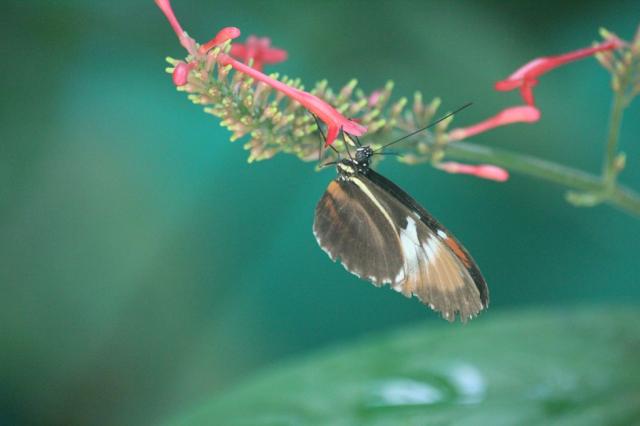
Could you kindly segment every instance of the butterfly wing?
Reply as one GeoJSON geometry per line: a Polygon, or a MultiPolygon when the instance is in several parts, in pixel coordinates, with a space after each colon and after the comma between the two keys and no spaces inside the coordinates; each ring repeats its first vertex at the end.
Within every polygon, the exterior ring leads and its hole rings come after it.
{"type": "Polygon", "coordinates": [[[339,257],[347,270],[376,284],[388,283],[396,290],[408,297],[415,295],[424,303],[442,314],[445,319],[453,321],[458,313],[464,322],[488,305],[488,292],[486,284],[476,264],[459,242],[423,208],[406,193],[390,181],[372,170],[368,170],[366,174],[358,174],[333,182],[317,206],[314,232],[319,243],[334,261],[339,257]]]}
{"type": "Polygon", "coordinates": [[[393,225],[385,216],[386,212],[377,207],[369,197],[363,196],[362,191],[352,181],[342,180],[333,180],[316,207],[313,229],[318,243],[334,262],[339,258],[346,269],[359,277],[366,279],[378,286],[395,281],[399,274],[403,273],[403,261],[400,243],[393,225]]]}

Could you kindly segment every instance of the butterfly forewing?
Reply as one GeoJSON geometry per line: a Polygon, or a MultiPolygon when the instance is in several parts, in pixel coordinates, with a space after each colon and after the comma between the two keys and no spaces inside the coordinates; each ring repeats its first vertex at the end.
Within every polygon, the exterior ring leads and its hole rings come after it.
{"type": "Polygon", "coordinates": [[[347,270],[378,285],[388,283],[396,290],[408,297],[415,295],[423,302],[441,313],[447,320],[454,320],[457,313],[464,322],[488,305],[487,287],[475,263],[460,243],[423,208],[407,194],[394,184],[369,168],[365,173],[343,176],[331,183],[317,207],[314,225],[314,232],[319,243],[334,261],[339,258],[347,270]]]}
{"type": "Polygon", "coordinates": [[[385,213],[375,205],[369,197],[362,196],[360,188],[351,181],[341,180],[334,180],[329,185],[325,193],[317,205],[314,223],[314,233],[320,245],[334,262],[339,257],[346,269],[358,276],[367,279],[377,285],[392,283],[403,270],[403,262],[400,242],[392,223],[385,217],[385,213]]]}

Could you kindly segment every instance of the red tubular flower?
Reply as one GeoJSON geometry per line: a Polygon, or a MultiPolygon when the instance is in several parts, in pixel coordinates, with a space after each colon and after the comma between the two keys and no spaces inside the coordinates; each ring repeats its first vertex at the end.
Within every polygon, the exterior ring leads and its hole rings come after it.
{"type": "Polygon", "coordinates": [[[182,86],[186,84],[188,80],[188,76],[191,70],[195,67],[195,63],[191,62],[192,63],[179,62],[175,67],[172,75],[174,84],[177,86],[182,86]]]}
{"type": "Polygon", "coordinates": [[[444,162],[436,165],[437,168],[446,172],[456,174],[469,174],[480,178],[502,182],[508,180],[509,176],[508,171],[497,166],[488,164],[474,165],[465,164],[454,162],[444,162]]]}
{"type": "Polygon", "coordinates": [[[220,54],[217,59],[221,65],[230,65],[237,71],[245,74],[258,81],[265,83],[274,89],[283,93],[287,96],[299,103],[314,114],[327,125],[326,146],[333,143],[341,130],[349,134],[356,136],[361,136],[367,131],[366,127],[348,119],[341,114],[329,104],[317,97],[311,94],[287,85],[266,75],[259,71],[240,62],[225,54],[220,54]]]}
{"type": "Polygon", "coordinates": [[[500,81],[495,84],[495,89],[499,91],[508,91],[519,88],[524,101],[529,105],[534,105],[533,88],[537,83],[539,77],[553,69],[570,62],[575,61],[593,55],[598,52],[608,50],[616,49],[622,46],[623,42],[616,38],[611,38],[610,40],[592,47],[581,49],[560,55],[537,58],[529,62],[517,70],[505,80],[500,81]]]}
{"type": "Polygon", "coordinates": [[[201,54],[204,54],[216,46],[222,44],[228,40],[232,40],[240,36],[241,33],[239,29],[235,27],[226,27],[221,30],[218,33],[213,39],[206,43],[201,46],[199,50],[201,54]]]}
{"type": "Polygon", "coordinates": [[[253,59],[253,63],[252,67],[261,72],[264,64],[272,64],[282,62],[287,59],[287,52],[282,49],[271,47],[271,41],[268,37],[259,38],[255,36],[249,36],[244,44],[238,43],[233,44],[230,51],[230,54],[246,63],[251,59],[253,59]]]}
{"type": "Polygon", "coordinates": [[[494,128],[501,126],[518,122],[537,122],[540,118],[540,112],[536,107],[527,105],[528,106],[521,106],[511,107],[503,110],[494,116],[472,126],[464,128],[457,128],[450,131],[448,135],[449,141],[455,141],[467,138],[494,128]]]}

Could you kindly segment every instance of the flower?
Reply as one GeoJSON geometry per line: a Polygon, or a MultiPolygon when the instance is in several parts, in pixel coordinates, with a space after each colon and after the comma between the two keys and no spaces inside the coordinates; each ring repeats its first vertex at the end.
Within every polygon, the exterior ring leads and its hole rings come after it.
{"type": "Polygon", "coordinates": [[[252,67],[261,72],[264,64],[272,64],[282,62],[287,59],[287,52],[282,49],[271,47],[271,40],[266,37],[259,38],[255,36],[249,36],[244,44],[238,43],[233,44],[230,51],[230,54],[246,63],[251,59],[254,61],[252,67]]]}
{"type": "Polygon", "coordinates": [[[457,128],[450,131],[448,135],[448,141],[454,141],[464,139],[497,127],[518,122],[537,122],[540,118],[540,111],[534,106],[525,105],[506,108],[497,114],[477,124],[464,128],[457,128]]]}
{"type": "Polygon", "coordinates": [[[435,167],[446,172],[456,174],[469,174],[480,178],[502,182],[508,180],[509,174],[507,170],[497,166],[488,164],[472,165],[453,162],[445,162],[434,165],[435,167]]]}
{"type": "Polygon", "coordinates": [[[182,86],[188,83],[188,76],[190,72],[195,66],[195,62],[187,63],[180,61],[175,67],[172,75],[173,81],[176,86],[182,86]]]}
{"type": "Polygon", "coordinates": [[[225,27],[217,33],[215,37],[208,42],[202,45],[199,50],[201,54],[204,54],[214,47],[224,43],[229,40],[232,40],[240,36],[241,32],[237,27],[225,27]]]}
{"type": "Polygon", "coordinates": [[[604,43],[598,44],[592,47],[580,49],[561,55],[536,58],[521,67],[512,74],[506,79],[495,83],[495,89],[499,91],[508,91],[519,88],[524,101],[529,105],[534,105],[533,88],[538,82],[538,78],[551,70],[567,63],[581,59],[595,54],[602,51],[620,48],[624,43],[616,37],[612,37],[604,43]]]}
{"type": "Polygon", "coordinates": [[[299,103],[315,115],[327,125],[326,146],[331,145],[335,140],[341,131],[356,136],[362,136],[367,130],[367,128],[345,117],[329,104],[321,99],[311,94],[287,85],[277,80],[266,75],[259,71],[240,62],[226,54],[222,53],[218,55],[218,62],[222,65],[230,65],[237,71],[245,74],[256,80],[268,85],[274,89],[281,92],[299,103]]]}

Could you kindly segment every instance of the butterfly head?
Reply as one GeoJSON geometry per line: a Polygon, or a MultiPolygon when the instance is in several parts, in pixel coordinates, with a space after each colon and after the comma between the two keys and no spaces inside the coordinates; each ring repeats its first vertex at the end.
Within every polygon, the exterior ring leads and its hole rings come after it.
{"type": "Polygon", "coordinates": [[[368,167],[370,162],[370,158],[371,158],[374,152],[370,146],[361,146],[363,147],[358,147],[355,153],[354,161],[359,165],[363,167],[368,167]]]}
{"type": "Polygon", "coordinates": [[[343,159],[337,163],[337,170],[341,178],[346,178],[354,175],[358,173],[366,173],[370,164],[370,159],[374,152],[369,146],[361,146],[363,147],[358,147],[353,157],[347,159],[343,159]]]}

